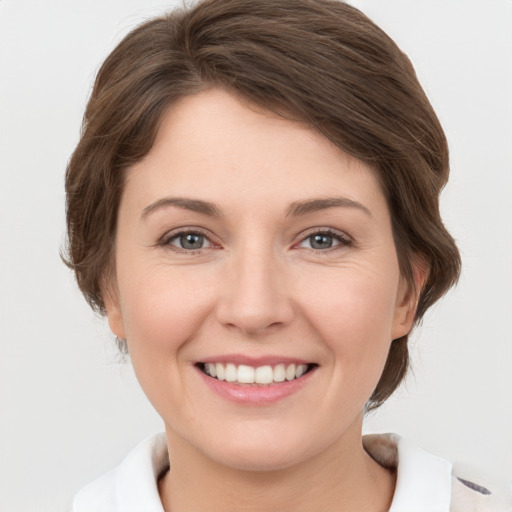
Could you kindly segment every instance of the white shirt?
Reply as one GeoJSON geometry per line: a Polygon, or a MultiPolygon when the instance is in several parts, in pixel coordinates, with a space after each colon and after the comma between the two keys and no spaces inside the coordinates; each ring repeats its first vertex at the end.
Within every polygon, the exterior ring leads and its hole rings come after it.
{"type": "MultiPolygon", "coordinates": [[[[507,486],[491,486],[492,492],[481,483],[475,484],[473,479],[469,481],[453,472],[453,466],[450,462],[430,454],[413,444],[394,434],[371,434],[363,437],[363,445],[371,457],[385,467],[396,468],[397,474],[396,486],[390,512],[481,512],[512,512],[512,499],[507,486]]],[[[140,443],[122,462],[119,466],[84,487],[76,496],[73,503],[73,512],[164,512],[158,491],[158,477],[169,468],[169,462],[165,434],[152,435],[140,443]]],[[[485,485],[489,486],[489,482],[484,479],[485,485]]]]}

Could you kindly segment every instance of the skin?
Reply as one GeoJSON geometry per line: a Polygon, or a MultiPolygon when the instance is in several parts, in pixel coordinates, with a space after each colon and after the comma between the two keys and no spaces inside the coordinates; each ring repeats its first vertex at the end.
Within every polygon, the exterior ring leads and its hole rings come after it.
{"type": "Polygon", "coordinates": [[[119,212],[115,259],[116,274],[106,301],[110,327],[117,336],[127,339],[133,365],[142,388],[165,422],[172,470],[160,480],[159,489],[166,512],[275,510],[372,511],[388,510],[394,489],[394,474],[377,465],[362,449],[361,438],[363,408],[381,376],[391,341],[410,332],[417,298],[400,277],[388,206],[373,171],[307,127],[243,103],[223,90],[213,89],[179,100],[164,115],[154,146],[145,158],[129,170],[119,212]],[[198,361],[227,354],[300,358],[317,365],[300,390],[272,404],[250,405],[235,403],[211,392],[195,365],[198,361]],[[294,215],[289,212],[292,203],[333,197],[344,198],[345,204],[294,215]],[[215,216],[164,202],[169,198],[187,198],[214,203],[222,214],[215,216]],[[179,231],[199,232],[206,237],[199,250],[185,249],[179,231]],[[314,248],[310,236],[324,232],[324,246],[314,248]]]}

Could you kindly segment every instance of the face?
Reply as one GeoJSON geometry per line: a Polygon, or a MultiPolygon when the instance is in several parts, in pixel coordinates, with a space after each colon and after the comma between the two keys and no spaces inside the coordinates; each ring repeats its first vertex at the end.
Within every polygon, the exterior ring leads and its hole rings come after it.
{"type": "Polygon", "coordinates": [[[407,333],[412,322],[412,302],[400,277],[387,202],[371,169],[338,149],[322,136],[304,126],[243,104],[223,90],[210,90],[181,100],[165,114],[153,150],[128,172],[117,222],[115,292],[106,300],[110,326],[116,335],[127,339],[133,365],[142,388],[165,422],[168,438],[178,446],[229,467],[251,469],[284,468],[316,456],[360,436],[362,410],[382,374],[391,340],[407,333]]]}

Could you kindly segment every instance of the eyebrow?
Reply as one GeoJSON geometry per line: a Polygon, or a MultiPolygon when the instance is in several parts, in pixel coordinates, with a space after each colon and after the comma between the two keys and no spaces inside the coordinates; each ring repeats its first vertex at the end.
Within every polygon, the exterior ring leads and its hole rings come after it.
{"type": "MultiPolygon", "coordinates": [[[[318,198],[307,200],[292,202],[286,212],[286,217],[293,216],[301,216],[327,209],[339,207],[350,208],[354,208],[363,212],[369,216],[372,216],[370,210],[360,202],[344,197],[329,197],[325,198],[318,198]]],[[[144,208],[141,217],[143,220],[156,211],[167,207],[172,206],[214,217],[222,217],[222,209],[213,203],[197,199],[174,197],[165,197],[154,202],[144,208]]]]}
{"type": "Polygon", "coordinates": [[[201,200],[187,198],[173,197],[167,197],[158,200],[145,207],[142,213],[141,217],[143,220],[156,211],[170,206],[174,206],[183,209],[192,211],[210,216],[218,217],[222,216],[220,208],[213,203],[201,200]]]}
{"type": "Polygon", "coordinates": [[[286,216],[298,216],[305,215],[327,209],[339,207],[350,208],[354,208],[363,212],[369,216],[372,217],[370,210],[360,202],[344,197],[329,197],[325,198],[321,198],[301,201],[293,202],[287,210],[286,216]]]}

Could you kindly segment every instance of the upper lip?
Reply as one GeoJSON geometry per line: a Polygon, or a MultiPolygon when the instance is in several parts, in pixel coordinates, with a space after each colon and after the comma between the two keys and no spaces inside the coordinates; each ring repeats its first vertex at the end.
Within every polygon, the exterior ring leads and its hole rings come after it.
{"type": "Polygon", "coordinates": [[[288,365],[292,364],[299,365],[303,364],[307,365],[313,362],[301,358],[275,355],[250,356],[241,354],[224,354],[222,355],[212,356],[196,361],[196,363],[219,363],[226,364],[231,363],[237,365],[245,365],[255,367],[259,367],[268,365],[273,366],[280,364],[288,365]]]}

